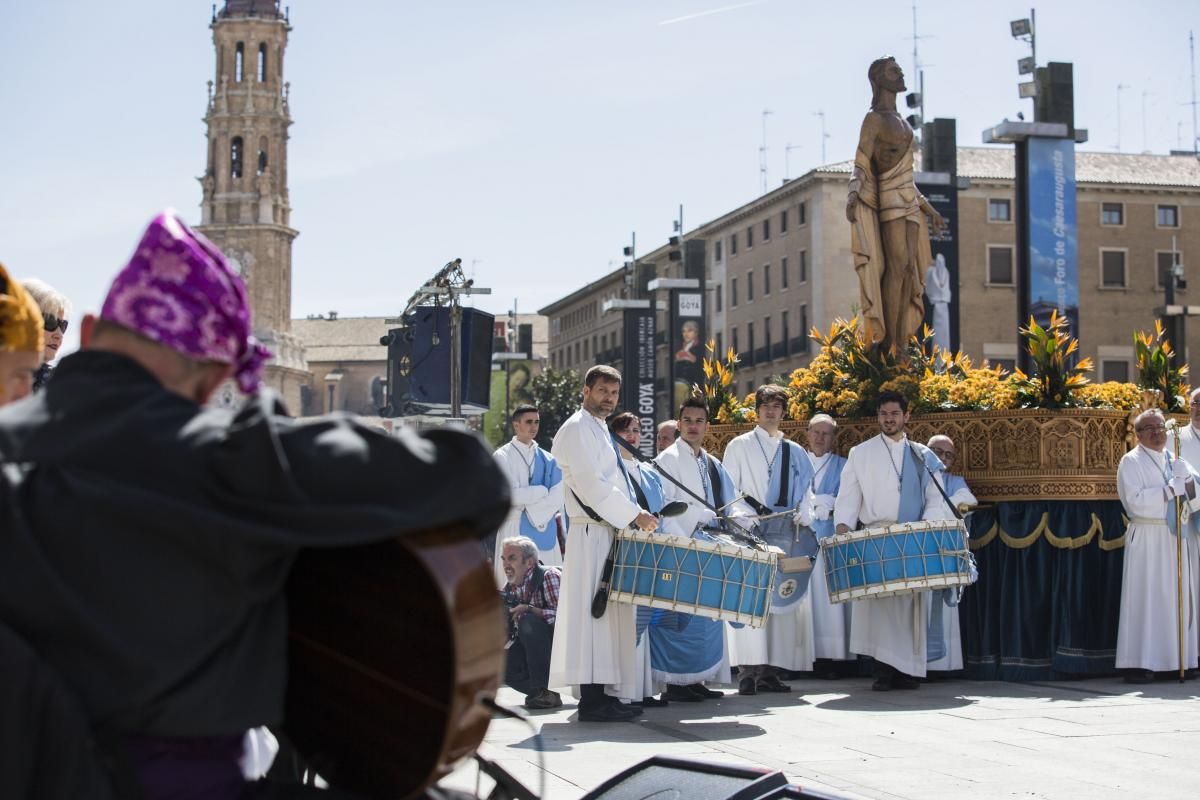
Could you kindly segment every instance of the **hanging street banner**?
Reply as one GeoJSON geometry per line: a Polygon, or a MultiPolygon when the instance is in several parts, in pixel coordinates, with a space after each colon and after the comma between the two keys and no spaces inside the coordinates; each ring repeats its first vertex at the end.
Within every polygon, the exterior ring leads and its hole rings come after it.
{"type": "Polygon", "coordinates": [[[1078,245],[1074,140],[1059,138],[1029,137],[1027,166],[1029,253],[1028,307],[1038,325],[1047,325],[1053,310],[1068,320],[1070,336],[1078,338],[1079,332],[1078,245]]]}
{"type": "Polygon", "coordinates": [[[655,393],[656,373],[655,337],[656,333],[655,311],[647,301],[645,308],[624,308],[623,364],[622,403],[624,410],[632,412],[638,417],[640,434],[639,448],[643,456],[653,458],[656,454],[656,397],[655,393]]]}
{"type": "Polygon", "coordinates": [[[703,360],[706,352],[705,343],[704,291],[700,288],[692,289],[672,289],[669,294],[670,312],[671,389],[669,396],[673,399],[670,414],[674,415],[689,395],[694,385],[704,386],[703,360]]]}

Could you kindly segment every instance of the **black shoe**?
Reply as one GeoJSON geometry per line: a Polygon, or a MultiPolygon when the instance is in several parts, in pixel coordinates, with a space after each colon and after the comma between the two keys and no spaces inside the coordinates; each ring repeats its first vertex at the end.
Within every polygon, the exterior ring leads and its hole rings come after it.
{"type": "Polygon", "coordinates": [[[704,698],[694,692],[687,686],[683,685],[669,684],[663,694],[667,700],[679,702],[701,702],[704,698]]]}
{"type": "Polygon", "coordinates": [[[669,701],[665,697],[661,698],[656,698],[648,696],[639,701],[631,703],[632,706],[639,706],[643,708],[647,708],[664,707],[669,705],[669,701]]]}
{"type": "Polygon", "coordinates": [[[562,706],[562,701],[560,695],[556,692],[546,689],[544,689],[537,693],[528,695],[523,705],[526,709],[537,710],[554,708],[562,706]]]}
{"type": "Polygon", "coordinates": [[[693,693],[703,698],[710,698],[715,699],[724,697],[724,693],[716,690],[710,689],[701,683],[695,683],[687,686],[693,693]]]}
{"type": "Polygon", "coordinates": [[[813,671],[815,677],[824,680],[839,680],[841,676],[834,660],[828,659],[816,659],[813,671]]]}
{"type": "Polygon", "coordinates": [[[643,709],[638,706],[622,702],[617,698],[606,694],[607,705],[611,708],[615,708],[626,713],[629,713],[636,717],[643,714],[643,709]]]}
{"type": "Polygon", "coordinates": [[[776,675],[769,675],[758,680],[756,687],[759,692],[778,693],[784,693],[792,691],[792,687],[784,683],[776,675]]]}
{"type": "Polygon", "coordinates": [[[890,691],[893,687],[893,677],[889,674],[884,675],[878,675],[875,679],[872,685],[872,691],[890,691]]]}
{"type": "Polygon", "coordinates": [[[920,685],[919,679],[901,672],[897,671],[892,680],[892,684],[894,688],[904,690],[914,690],[919,689],[920,685]]]}
{"type": "Polygon", "coordinates": [[[1137,669],[1138,670],[1128,670],[1124,677],[1124,682],[1131,684],[1137,684],[1141,685],[1154,683],[1155,678],[1153,671],[1137,669]]]}
{"type": "Polygon", "coordinates": [[[1195,679],[1200,676],[1200,669],[1194,668],[1185,670],[1185,680],[1191,680],[1195,679]]]}
{"type": "Polygon", "coordinates": [[[631,721],[636,718],[637,714],[627,706],[615,706],[607,704],[586,709],[579,708],[578,719],[582,722],[608,722],[631,721]]]}
{"type": "Polygon", "coordinates": [[[738,695],[749,696],[757,694],[756,680],[751,677],[746,677],[739,680],[738,695]]]}

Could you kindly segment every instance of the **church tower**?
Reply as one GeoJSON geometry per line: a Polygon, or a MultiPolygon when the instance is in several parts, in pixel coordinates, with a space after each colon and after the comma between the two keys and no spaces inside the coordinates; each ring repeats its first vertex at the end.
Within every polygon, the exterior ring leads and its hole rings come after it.
{"type": "Polygon", "coordinates": [[[207,169],[200,179],[203,189],[200,231],[222,249],[247,284],[256,336],[276,354],[265,372],[264,383],[281,393],[290,410],[297,414],[301,407],[301,386],[307,386],[309,377],[302,343],[291,334],[292,244],[299,232],[290,227],[287,161],[288,128],[292,123],[288,100],[289,85],[283,77],[284,53],[291,27],[277,0],[228,0],[213,16],[211,27],[216,54],[215,81],[209,81],[208,103],[204,120],[207,126],[207,169]]]}

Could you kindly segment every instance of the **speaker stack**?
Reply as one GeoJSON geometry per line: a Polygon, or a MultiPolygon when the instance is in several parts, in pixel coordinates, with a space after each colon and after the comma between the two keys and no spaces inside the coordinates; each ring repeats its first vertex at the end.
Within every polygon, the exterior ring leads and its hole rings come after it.
{"type": "MultiPolygon", "coordinates": [[[[407,318],[404,326],[392,329],[379,341],[388,347],[387,369],[388,379],[388,402],[380,411],[381,416],[392,417],[416,414],[448,414],[451,408],[450,385],[450,309],[444,306],[421,306],[407,318]]],[[[462,308],[460,377],[460,400],[464,414],[479,414],[489,409],[494,316],[472,308],[462,308]]]]}

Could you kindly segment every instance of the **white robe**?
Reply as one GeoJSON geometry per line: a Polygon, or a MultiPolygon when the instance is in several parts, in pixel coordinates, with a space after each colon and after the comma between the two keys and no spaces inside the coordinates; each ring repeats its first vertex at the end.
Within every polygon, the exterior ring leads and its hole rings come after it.
{"type": "MultiPolygon", "coordinates": [[[[959,606],[947,606],[944,602],[938,601],[931,606],[930,614],[939,613],[942,617],[944,656],[939,659],[927,662],[927,671],[954,671],[963,669],[963,664],[959,606]]],[[[963,482],[962,486],[948,496],[955,508],[963,504],[974,506],[978,500],[963,482]]],[[[940,496],[936,506],[930,509],[930,519],[954,519],[955,515],[940,496]]],[[[936,474],[939,481],[944,481],[945,472],[940,472],[936,474]]]]}
{"type": "MultiPolygon", "coordinates": [[[[870,656],[908,675],[922,677],[926,674],[927,620],[931,603],[929,591],[877,599],[854,601],[851,612],[850,648],[852,652],[870,656]]],[[[896,443],[880,435],[851,448],[843,473],[834,513],[835,525],[847,525],[850,529],[886,526],[896,523],[900,504],[900,481],[896,473],[906,459],[910,469],[917,466],[906,457],[907,435],[896,443]]],[[[927,511],[942,501],[932,481],[927,481],[922,519],[929,519],[927,511]]]]}
{"type": "Polygon", "coordinates": [[[935,259],[935,263],[930,265],[925,274],[925,295],[932,308],[932,325],[934,332],[934,342],[942,351],[950,352],[950,321],[949,306],[952,300],[952,290],[949,273],[942,255],[938,254],[935,259]]]}
{"type": "MultiPolygon", "coordinates": [[[[536,441],[526,446],[514,438],[496,450],[494,456],[508,478],[512,492],[512,508],[497,533],[494,558],[494,565],[497,579],[502,589],[507,582],[502,565],[502,543],[505,538],[521,536],[520,516],[525,511],[533,524],[539,527],[555,525],[554,517],[563,507],[563,485],[562,481],[549,489],[539,486],[530,487],[530,466],[538,448],[536,441]]],[[[556,543],[550,550],[539,550],[538,559],[546,566],[561,566],[563,562],[560,549],[556,543]]]]}
{"type": "MultiPolygon", "coordinates": [[[[734,665],[768,665],[794,671],[811,671],[814,659],[814,644],[812,602],[812,585],[793,611],[780,614],[770,614],[764,627],[755,629],[748,626],[734,630],[732,636],[734,665]]],[[[785,438],[782,432],[773,437],[757,425],[752,431],[734,438],[726,447],[723,462],[738,491],[766,503],[770,478],[768,472],[768,459],[773,460],[779,447],[785,438]]],[[[801,503],[812,509],[812,489],[807,486],[801,503]]]]}
{"type": "Polygon", "coordinates": [[[641,513],[630,494],[624,473],[620,469],[606,424],[581,409],[566,421],[555,436],[551,451],[563,474],[565,502],[570,521],[558,611],[551,654],[550,686],[577,686],[581,684],[605,684],[608,692],[623,699],[640,700],[634,607],[627,604],[610,603],[605,614],[598,620],[591,616],[591,606],[616,529],[627,527],[641,513]],[[579,503],[587,505],[605,521],[592,521],[579,503]]]}
{"type": "MultiPolygon", "coordinates": [[[[809,589],[813,632],[813,656],[818,659],[853,660],[849,647],[849,640],[851,603],[834,604],[830,601],[826,577],[823,551],[819,551],[814,567],[809,589]]],[[[825,470],[831,469],[828,465],[833,456],[832,452],[819,457],[806,450],[814,471],[818,488],[825,470]]],[[[820,515],[824,512],[814,506],[814,519],[827,519],[820,515]]]]}
{"type": "MultiPolygon", "coordinates": [[[[1156,671],[1177,670],[1179,665],[1177,572],[1177,543],[1166,522],[1167,514],[1175,514],[1175,501],[1163,498],[1167,482],[1164,455],[1139,446],[1122,457],[1118,469],[1118,492],[1129,520],[1126,533],[1120,613],[1115,666],[1119,668],[1132,668],[1156,671]]],[[[1197,602],[1200,598],[1200,578],[1195,567],[1198,544],[1193,534],[1185,536],[1185,554],[1183,567],[1185,668],[1197,667],[1197,602]]],[[[1200,496],[1187,504],[1194,514],[1200,508],[1200,496]]]]}

